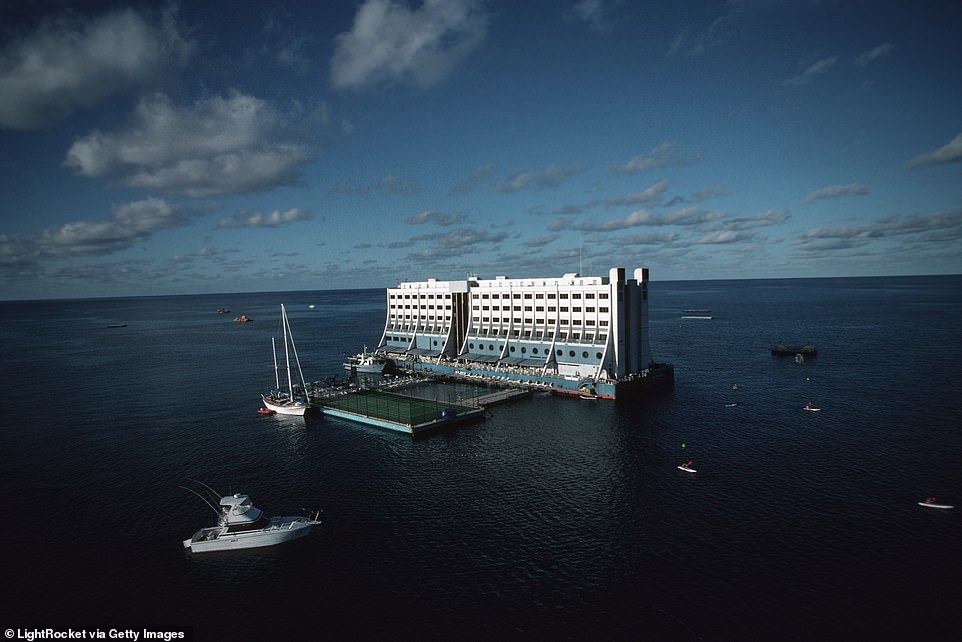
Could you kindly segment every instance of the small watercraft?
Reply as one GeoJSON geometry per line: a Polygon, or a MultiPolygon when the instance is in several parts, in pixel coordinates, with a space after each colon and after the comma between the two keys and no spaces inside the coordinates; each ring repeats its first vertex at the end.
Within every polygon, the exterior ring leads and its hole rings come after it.
{"type": "Polygon", "coordinates": [[[944,504],[939,504],[935,497],[928,497],[925,501],[917,502],[919,506],[940,509],[953,509],[955,506],[944,504]]]}
{"type": "Polygon", "coordinates": [[[811,402],[808,402],[802,409],[806,411],[815,412],[822,410],[820,409],[812,406],[811,402]]]}
{"type": "Polygon", "coordinates": [[[692,461],[688,461],[687,463],[677,466],[677,468],[685,472],[692,473],[697,473],[696,469],[692,468],[692,461]]]}
{"type": "Polygon", "coordinates": [[[383,355],[379,354],[375,351],[369,352],[365,344],[363,351],[356,355],[347,356],[342,366],[353,373],[374,374],[382,374],[388,361],[383,355]]]}
{"type": "Polygon", "coordinates": [[[257,410],[258,413],[262,415],[268,415],[275,414],[275,411],[267,408],[262,407],[257,410]]]}
{"type": "Polygon", "coordinates": [[[252,505],[249,496],[241,494],[223,496],[217,499],[217,493],[205,484],[201,484],[208,493],[208,497],[188,487],[182,487],[201,498],[218,516],[216,526],[201,528],[191,537],[183,541],[183,547],[194,553],[252,548],[271,546],[306,536],[314,525],[319,524],[319,512],[312,517],[298,516],[266,517],[260,509],[252,505]],[[215,508],[214,501],[219,504],[215,508]]]}
{"type": "Polygon", "coordinates": [[[284,353],[288,387],[282,390],[278,365],[276,344],[272,336],[272,351],[275,373],[275,388],[268,394],[261,394],[264,407],[280,414],[287,415],[303,416],[310,406],[310,400],[307,393],[308,388],[304,379],[289,323],[284,304],[281,304],[281,323],[283,331],[284,353]],[[293,353],[299,378],[299,388],[293,384],[293,373],[290,358],[291,351],[293,353]]]}

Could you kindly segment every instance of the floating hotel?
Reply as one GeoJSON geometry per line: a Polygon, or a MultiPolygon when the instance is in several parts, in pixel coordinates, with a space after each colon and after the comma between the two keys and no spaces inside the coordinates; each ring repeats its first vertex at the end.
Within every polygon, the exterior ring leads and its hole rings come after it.
{"type": "Polygon", "coordinates": [[[674,383],[672,366],[654,362],[648,338],[648,268],[637,268],[629,280],[624,268],[612,268],[607,276],[582,276],[574,272],[558,278],[510,279],[502,275],[489,280],[470,277],[465,280],[405,282],[387,290],[387,319],[376,351],[393,360],[397,368],[416,372],[499,381],[509,385],[523,385],[586,397],[616,398],[633,394],[645,389],[674,383]]]}

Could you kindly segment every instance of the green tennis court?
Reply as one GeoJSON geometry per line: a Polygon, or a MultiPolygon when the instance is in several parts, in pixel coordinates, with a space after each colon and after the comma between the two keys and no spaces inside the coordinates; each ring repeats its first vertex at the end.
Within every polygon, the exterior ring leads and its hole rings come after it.
{"type": "Polygon", "coordinates": [[[440,418],[446,409],[453,408],[460,414],[476,410],[475,408],[444,401],[416,398],[398,394],[375,390],[364,390],[320,400],[320,404],[335,409],[406,425],[417,425],[427,423],[440,418]]]}

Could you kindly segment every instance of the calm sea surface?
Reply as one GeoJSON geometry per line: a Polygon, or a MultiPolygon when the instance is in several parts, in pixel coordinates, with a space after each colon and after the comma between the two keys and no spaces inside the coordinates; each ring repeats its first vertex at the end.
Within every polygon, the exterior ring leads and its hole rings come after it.
{"type": "Polygon", "coordinates": [[[341,375],[341,354],[377,344],[384,321],[384,290],[335,291],[0,303],[0,366],[7,404],[0,421],[4,586],[3,628],[192,626],[197,640],[312,639],[690,639],[695,640],[960,639],[959,589],[962,563],[962,277],[655,282],[651,287],[651,342],[656,358],[676,365],[674,390],[616,403],[540,396],[492,409],[486,422],[418,439],[329,419],[259,417],[259,394],[273,385],[270,338],[278,329],[279,303],[286,304],[307,379],[341,375]],[[179,487],[193,477],[225,492],[247,492],[269,515],[321,508],[323,522],[308,538],[276,549],[191,556],[180,542],[213,519],[212,511],[179,487]],[[819,355],[800,364],[768,353],[772,343],[817,343],[819,355]],[[930,494],[959,508],[940,512],[915,505],[930,494]],[[682,308],[711,308],[714,320],[681,320],[682,308]],[[690,458],[699,472],[691,476],[675,468],[690,458]],[[241,312],[256,320],[248,324],[230,323],[241,312]],[[802,412],[809,400],[822,411],[802,412]]]}

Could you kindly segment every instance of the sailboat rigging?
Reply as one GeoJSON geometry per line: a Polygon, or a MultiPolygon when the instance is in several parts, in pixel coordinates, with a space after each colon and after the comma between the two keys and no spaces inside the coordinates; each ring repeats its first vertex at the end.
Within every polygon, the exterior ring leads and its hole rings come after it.
{"type": "Polygon", "coordinates": [[[287,386],[286,390],[281,387],[275,340],[272,336],[272,349],[275,373],[275,389],[268,395],[262,395],[262,400],[267,408],[280,414],[293,415],[303,415],[310,405],[307,393],[307,386],[304,379],[286,312],[285,306],[281,304],[281,318],[287,379],[287,386]],[[291,351],[293,354],[299,378],[299,388],[294,387],[290,358],[291,351]]]}

